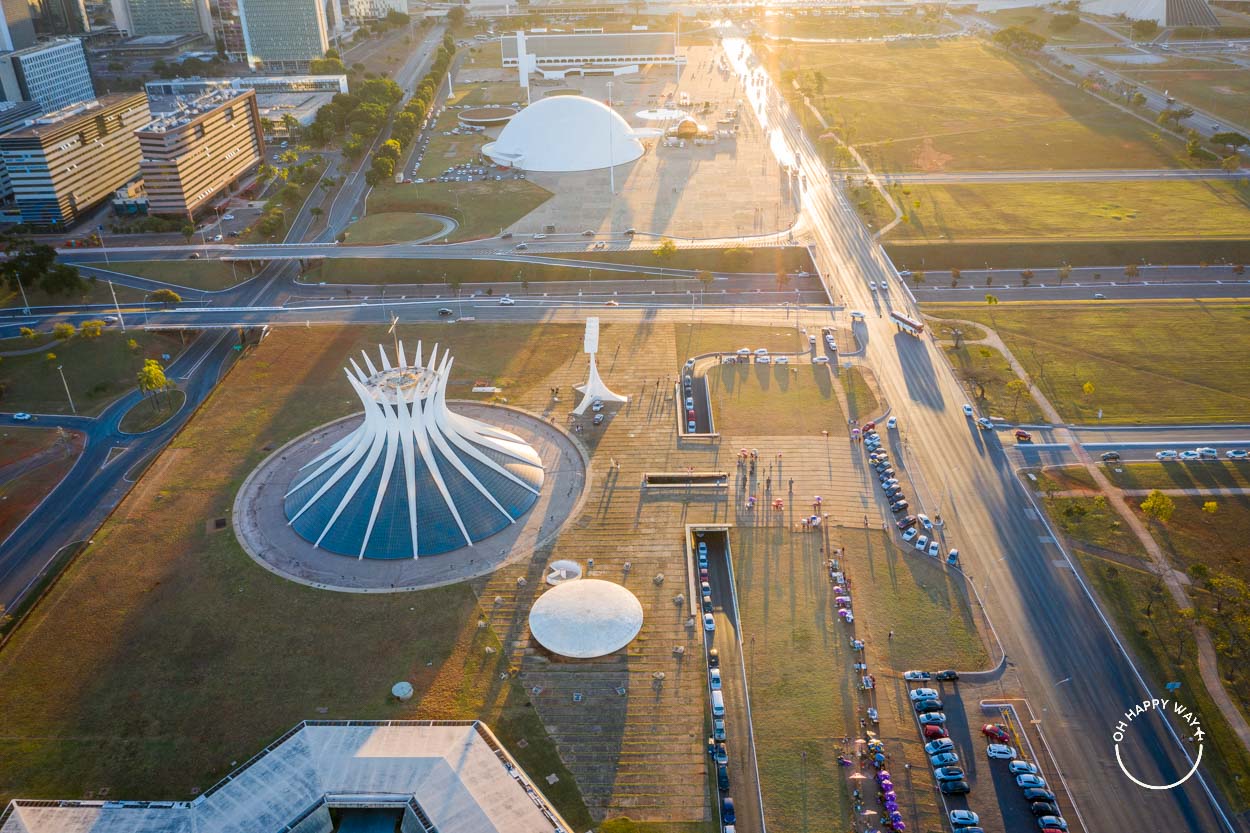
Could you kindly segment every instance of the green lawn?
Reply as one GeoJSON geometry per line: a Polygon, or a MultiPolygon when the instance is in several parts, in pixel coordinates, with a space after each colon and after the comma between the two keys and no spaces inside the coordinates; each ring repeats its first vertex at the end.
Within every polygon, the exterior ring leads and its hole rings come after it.
{"type": "Polygon", "coordinates": [[[633,248],[626,251],[592,251],[572,253],[554,253],[552,257],[644,266],[649,268],[702,269],[719,272],[761,273],[773,275],[778,271],[795,272],[802,271],[815,272],[808,249],[802,247],[715,249],[679,249],[666,257],[656,256],[654,246],[633,248]]]}
{"type": "Polygon", "coordinates": [[[989,307],[983,304],[925,306],[926,314],[971,319],[993,327],[1063,418],[1073,422],[1098,422],[1098,409],[1103,409],[1103,423],[1179,423],[1242,422],[1250,411],[1250,378],[1244,372],[1244,357],[1250,353],[1250,306],[1237,303],[1176,303],[1147,303],[1117,306],[1087,303],[989,307]],[[1083,391],[1084,382],[1092,382],[1095,393],[1087,396],[1083,391]]]}
{"type": "Polygon", "coordinates": [[[888,240],[958,241],[976,239],[1057,239],[1068,240],[1107,239],[1223,238],[1250,238],[1250,186],[1228,181],[1158,180],[1115,182],[1051,182],[943,185],[913,185],[896,188],[894,194],[906,212],[906,219],[887,234],[888,240]]]}
{"type": "Polygon", "coordinates": [[[461,225],[447,240],[451,242],[494,236],[526,215],[550,198],[551,193],[527,180],[506,180],[501,182],[445,183],[426,183],[421,185],[385,184],[374,189],[370,196],[368,206],[370,212],[430,213],[454,218],[461,225]]]}
{"type": "MultiPolygon", "coordinates": [[[[850,808],[846,772],[836,763],[842,737],[858,733],[857,694],[848,629],[839,622],[821,548],[846,547],[842,565],[853,581],[856,615],[855,634],[873,646],[879,685],[889,692],[886,669],[903,670],[914,667],[981,668],[988,661],[962,589],[933,561],[900,551],[881,531],[832,529],[828,537],[792,532],[788,527],[739,527],[731,530],[731,544],[766,821],[771,830],[848,830],[850,808]]],[[[937,804],[904,699],[883,693],[877,700],[881,716],[879,731],[898,764],[910,760],[915,787],[908,794],[921,818],[918,830],[937,830],[941,826],[937,804]]]]}
{"type": "Polygon", "coordinates": [[[861,421],[867,421],[879,415],[879,403],[872,389],[864,378],[864,371],[856,367],[851,368],[840,371],[840,377],[846,394],[849,418],[861,421]]]}
{"type": "MultiPolygon", "coordinates": [[[[1179,681],[1183,702],[1197,713],[1206,732],[1204,769],[1216,782],[1235,813],[1244,812],[1250,804],[1250,753],[1240,743],[1208,695],[1196,664],[1196,650],[1191,633],[1167,592],[1159,590],[1154,575],[1078,553],[1082,567],[1133,653],[1141,663],[1153,689],[1160,689],[1165,682],[1179,681]]],[[[1234,688],[1234,694],[1246,690],[1234,688]]]]}
{"type": "Polygon", "coordinates": [[[1034,7],[1007,9],[980,14],[985,18],[1002,27],[1018,26],[1043,37],[1049,43],[1060,45],[1072,43],[1108,43],[1115,42],[1115,38],[1107,32],[1082,20],[1070,28],[1055,28],[1054,21],[1059,16],[1050,11],[1034,7]]]}
{"type": "Polygon", "coordinates": [[[1171,489],[1182,488],[1227,489],[1250,488],[1250,466],[1246,462],[1216,461],[1123,463],[1106,471],[1107,475],[1113,484],[1126,489],[1171,489]]]}
{"type": "MultiPolygon", "coordinates": [[[[893,262],[900,268],[959,269],[981,269],[987,267],[1007,271],[1006,277],[995,276],[996,282],[1002,283],[1019,277],[1012,270],[1062,265],[1106,267],[1121,264],[1146,262],[1160,264],[1250,263],[1250,236],[1241,239],[1180,237],[1151,240],[1116,238],[1089,240],[1059,238],[1031,240],[987,239],[962,241],[896,239],[891,235],[884,245],[893,262]]],[[[934,275],[933,280],[944,279],[934,275]]]]}
{"type": "Polygon", "coordinates": [[[807,78],[820,71],[825,79],[824,92],[815,99],[826,120],[863,151],[873,167],[883,171],[1008,170],[1039,167],[1049,169],[1158,168],[1185,167],[1190,164],[1181,145],[1174,140],[1153,138],[1154,128],[1040,72],[1026,61],[1012,58],[972,38],[943,41],[848,44],[788,44],[771,48],[774,72],[796,72],[807,78]]]}
{"type": "Polygon", "coordinates": [[[941,344],[957,374],[977,406],[991,415],[1000,417],[1017,424],[1035,424],[1047,422],[1046,418],[1032,397],[1026,393],[1018,395],[1007,388],[1008,384],[1018,378],[1000,352],[993,348],[978,344],[962,343],[958,349],[954,347],[954,342],[942,340],[941,344]]]}
{"type": "Polygon", "coordinates": [[[419,214],[389,212],[368,215],[347,227],[345,243],[353,245],[372,244],[386,244],[421,240],[439,232],[444,224],[437,219],[419,214]]]}
{"type": "MultiPolygon", "coordinates": [[[[1192,497],[1174,496],[1175,512],[1166,524],[1150,523],[1150,530],[1179,568],[1189,571],[1194,565],[1203,565],[1212,573],[1222,573],[1250,583],[1250,561],[1244,544],[1250,534],[1250,495],[1225,496],[1213,495],[1192,497]],[[1202,507],[1209,502],[1215,503],[1215,511],[1209,513],[1202,507]]],[[[1135,512],[1144,498],[1134,497],[1128,499],[1135,512]]]]}
{"type": "Polygon", "coordinates": [[[157,397],[146,397],[131,407],[123,417],[119,425],[121,431],[133,434],[142,433],[157,427],[178,413],[185,402],[185,392],[175,389],[164,393],[157,397]]]}
{"type": "Polygon", "coordinates": [[[1116,71],[1128,79],[1159,90],[1166,90],[1177,99],[1220,118],[1245,125],[1250,119],[1250,70],[1222,63],[1205,62],[1205,65],[1176,68],[1153,65],[1137,69],[1130,65],[1114,64],[1116,71]]]}
{"type": "Polygon", "coordinates": [[[542,292],[542,287],[529,285],[545,282],[585,282],[584,290],[591,291],[594,283],[624,277],[631,279],[645,277],[655,281],[657,286],[666,286],[658,275],[629,274],[576,266],[566,266],[508,261],[455,259],[375,259],[327,258],[304,274],[303,280],[308,283],[391,284],[442,284],[458,278],[465,285],[486,282],[510,282],[515,284],[508,293],[517,296],[542,292]]]}
{"type": "MultiPolygon", "coordinates": [[[[110,304],[114,301],[108,285],[104,280],[92,280],[87,278],[88,286],[84,292],[70,295],[50,295],[38,289],[26,289],[25,303],[32,307],[49,306],[62,306],[84,304],[110,304]]],[[[16,308],[20,310],[24,305],[22,295],[17,288],[10,289],[6,283],[0,283],[0,308],[16,308]]],[[[123,304],[141,300],[144,293],[138,290],[115,285],[117,300],[123,304]]]]}
{"type": "MultiPolygon", "coordinates": [[[[209,291],[226,289],[253,276],[251,268],[247,263],[232,263],[216,260],[206,260],[202,260],[112,262],[106,267],[103,262],[97,263],[101,268],[187,287],[209,291]]],[[[140,295],[144,294],[139,290],[132,290],[140,295]]]]}
{"type": "Polygon", "coordinates": [[[1097,496],[1044,498],[1044,504],[1049,515],[1062,532],[1079,545],[1083,543],[1125,554],[1145,558],[1146,554],[1139,540],[1126,526],[1116,511],[1108,506],[1104,498],[1097,496]]]}
{"type": "Polygon", "coordinates": [[[834,390],[835,381],[827,365],[797,363],[788,365],[735,364],[717,366],[708,372],[707,378],[716,430],[723,435],[738,436],[779,435],[819,435],[822,430],[841,429],[847,424],[834,390]]]}
{"type": "Polygon", "coordinates": [[[956,30],[955,24],[938,16],[928,16],[917,13],[905,15],[882,14],[872,17],[853,17],[846,14],[802,15],[795,13],[769,14],[761,23],[761,31],[780,37],[859,39],[883,37],[904,34],[932,34],[956,30]]]}
{"type": "MultiPolygon", "coordinates": [[[[79,414],[94,415],[119,395],[135,387],[135,376],[146,358],[154,358],[167,365],[160,357],[167,352],[173,358],[183,349],[179,335],[130,329],[125,335],[111,326],[97,339],[89,340],[79,337],[31,355],[5,357],[0,364],[0,381],[5,387],[3,406],[6,410],[53,414],[69,414],[71,410],[57,366],[62,367],[75,406],[79,414]],[[132,350],[127,343],[132,338],[138,345],[132,350]],[[55,354],[55,359],[47,359],[47,353],[55,354]]],[[[27,343],[23,340],[13,339],[4,342],[5,349],[21,349],[27,343]]]]}
{"type": "Polygon", "coordinates": [[[53,429],[7,426],[0,434],[0,480],[0,540],[4,539],[60,481],[72,467],[82,449],[82,435],[75,432],[63,432],[53,429]],[[6,471],[2,468],[24,460],[21,465],[6,471]]]}
{"type": "Polygon", "coordinates": [[[748,346],[753,349],[763,347],[772,352],[786,353],[802,350],[803,344],[797,329],[790,327],[752,325],[676,324],[674,328],[677,354],[676,363],[681,366],[690,357],[719,352],[734,352],[741,347],[748,346]]]}
{"type": "MultiPolygon", "coordinates": [[[[241,480],[275,447],[317,424],[359,408],[340,375],[345,356],[388,339],[385,326],[279,330],[239,361],[184,430],[172,442],[0,653],[0,705],[7,741],[0,750],[0,804],[14,797],[82,797],[107,787],[111,797],[190,799],[301,719],[485,719],[534,779],[555,772],[560,782],[542,789],[578,831],[592,826],[572,776],[561,763],[527,697],[506,672],[510,658],[491,629],[476,627],[484,613],[468,583],[416,593],[362,595],[319,591],[282,579],[254,565],[228,529],[215,533],[210,519],[227,517],[241,480]],[[411,680],[419,695],[406,705],[389,698],[390,686],[399,679],[411,680]]],[[[580,350],[582,327],[574,325],[448,327],[401,327],[410,350],[419,338],[449,347],[457,358],[451,396],[468,399],[474,379],[491,379],[512,397],[523,393],[580,350]]]]}

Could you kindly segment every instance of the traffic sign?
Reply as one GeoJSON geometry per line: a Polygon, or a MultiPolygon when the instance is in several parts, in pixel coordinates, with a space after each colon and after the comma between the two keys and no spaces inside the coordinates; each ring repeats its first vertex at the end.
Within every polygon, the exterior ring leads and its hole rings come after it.
{"type": "Polygon", "coordinates": [[[1181,682],[1169,682],[1165,684],[1165,689],[1169,691],[1174,691],[1178,690],[1181,686],[1181,682]]]}

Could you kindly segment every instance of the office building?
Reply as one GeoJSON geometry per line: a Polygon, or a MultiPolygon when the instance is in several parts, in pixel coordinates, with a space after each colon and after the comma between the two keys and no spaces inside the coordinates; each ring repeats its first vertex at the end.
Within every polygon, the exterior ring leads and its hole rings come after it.
{"type": "Polygon", "coordinates": [[[41,36],[59,36],[83,34],[90,31],[90,25],[85,6],[84,0],[29,0],[29,8],[33,21],[35,32],[41,36]]]}
{"type": "Polygon", "coordinates": [[[116,27],[132,36],[205,34],[211,36],[214,30],[213,21],[207,0],[111,0],[116,27]]]}
{"type": "Polygon", "coordinates": [[[281,72],[293,72],[306,71],[311,60],[323,57],[329,45],[328,41],[326,12],[321,0],[239,0],[239,9],[248,59],[251,65],[281,72]]]}
{"type": "Polygon", "coordinates": [[[141,154],[135,131],[151,121],[146,93],[113,94],[28,121],[26,126],[0,136],[0,158],[8,173],[23,223],[40,228],[64,228],[104,200],[138,174],[141,154]]]}
{"type": "Polygon", "coordinates": [[[178,111],[153,121],[136,132],[142,154],[140,168],[148,197],[150,214],[192,218],[215,197],[262,162],[264,157],[264,144],[255,92],[251,90],[216,90],[189,101],[178,111]]]}
{"type": "Polygon", "coordinates": [[[217,0],[213,5],[212,13],[215,30],[215,41],[221,44],[228,59],[232,61],[242,61],[246,59],[246,49],[239,12],[239,0],[217,0]]]}
{"type": "Polygon", "coordinates": [[[27,0],[0,0],[0,50],[9,51],[22,49],[32,46],[36,43],[36,34],[29,5],[27,0]]]}
{"type": "Polygon", "coordinates": [[[44,111],[59,110],[94,98],[95,94],[85,54],[79,39],[65,38],[14,52],[0,53],[0,98],[12,102],[24,101],[35,102],[44,111]]]}
{"type": "MultiPolygon", "coordinates": [[[[348,6],[349,16],[355,19],[383,19],[392,11],[407,15],[408,11],[407,0],[348,0],[348,6]]],[[[331,0],[332,3],[338,0],[331,0]]]]}
{"type": "Polygon", "coordinates": [[[152,80],[144,84],[149,97],[166,96],[192,96],[222,89],[244,90],[249,89],[255,90],[258,95],[275,94],[322,93],[348,93],[347,75],[300,75],[266,76],[253,75],[244,77],[202,78],[179,78],[152,80]]]}

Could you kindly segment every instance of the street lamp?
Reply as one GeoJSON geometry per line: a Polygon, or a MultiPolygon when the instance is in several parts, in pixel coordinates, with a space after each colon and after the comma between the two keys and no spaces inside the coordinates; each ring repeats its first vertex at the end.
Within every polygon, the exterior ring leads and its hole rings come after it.
{"type": "Polygon", "coordinates": [[[58,365],[57,369],[60,375],[71,409],[72,414],[76,416],[77,412],[73,402],[67,382],[63,372],[63,365],[58,365]]]}

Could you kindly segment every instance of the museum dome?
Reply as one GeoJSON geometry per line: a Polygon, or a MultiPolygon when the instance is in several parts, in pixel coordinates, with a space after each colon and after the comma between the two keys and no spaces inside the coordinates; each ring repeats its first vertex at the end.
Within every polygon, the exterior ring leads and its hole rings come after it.
{"type": "Polygon", "coordinates": [[[529,617],[530,634],[546,649],[561,656],[579,659],[594,658],[614,653],[629,644],[639,634],[643,621],[643,609],[635,595],[623,586],[597,578],[562,582],[545,593],[533,604],[529,617]]]}
{"type": "Polygon", "coordinates": [[[505,126],[497,140],[483,147],[483,153],[497,163],[529,171],[564,172],[594,170],[631,162],[642,155],[643,149],[634,132],[624,118],[603,103],[583,96],[561,95],[542,99],[526,107],[505,126]]]}

